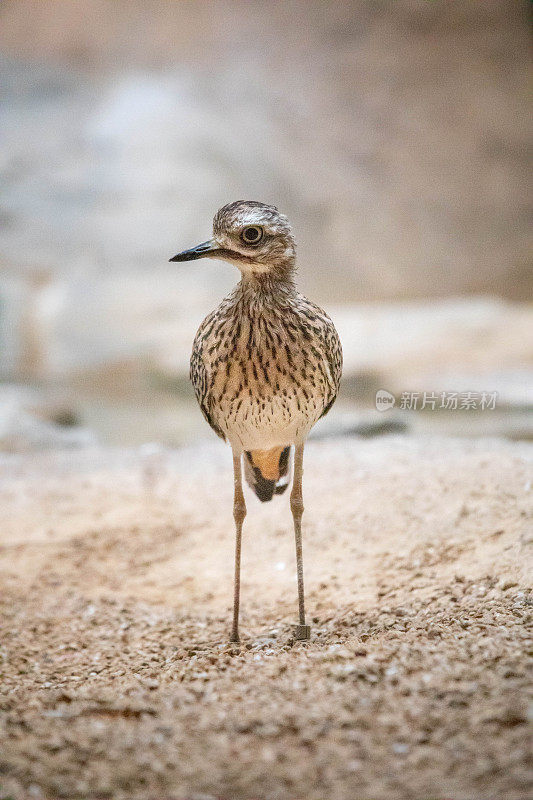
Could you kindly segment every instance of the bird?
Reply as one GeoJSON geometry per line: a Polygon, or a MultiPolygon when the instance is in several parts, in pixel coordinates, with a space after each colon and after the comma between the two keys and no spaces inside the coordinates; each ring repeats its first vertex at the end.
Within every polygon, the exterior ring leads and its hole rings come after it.
{"type": "Polygon", "coordinates": [[[170,262],[185,262],[205,258],[221,259],[235,265],[241,272],[240,280],[232,292],[204,319],[195,336],[190,363],[190,378],[203,415],[216,434],[230,444],[233,454],[235,545],[233,616],[230,641],[239,642],[240,573],[243,523],[247,512],[243,489],[243,475],[261,502],[266,502],[288,489],[293,471],[290,503],[295,533],[299,621],[294,630],[295,640],[309,640],[311,627],[306,623],[302,547],[303,494],[302,489],[304,447],[308,435],[315,423],[329,411],[337,397],[342,370],[342,347],[336,328],[326,312],[299,292],[296,286],[296,246],[290,222],[275,206],[256,201],[235,201],[221,207],[213,218],[212,238],[171,258],[170,262]]]}

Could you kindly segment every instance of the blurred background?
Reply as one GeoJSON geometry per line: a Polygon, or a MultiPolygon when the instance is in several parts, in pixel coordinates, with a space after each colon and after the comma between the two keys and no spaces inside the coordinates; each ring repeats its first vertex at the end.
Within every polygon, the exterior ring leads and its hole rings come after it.
{"type": "Polygon", "coordinates": [[[7,450],[92,443],[132,445],[153,441],[172,446],[212,435],[195,406],[187,376],[190,347],[199,323],[239,279],[236,270],[223,262],[168,264],[173,253],[208,238],[215,209],[234,199],[256,199],[276,205],[291,218],[299,246],[299,282],[303,291],[327,309],[341,333],[347,366],[340,401],[316,433],[379,433],[397,429],[532,438],[533,333],[529,177],[531,134],[529,12],[527,0],[359,0],[324,3],[317,0],[192,0],[3,0],[0,6],[0,448],[7,450]],[[495,408],[401,410],[401,394],[422,392],[498,392],[495,408]],[[376,411],[375,395],[380,388],[395,395],[395,408],[376,411]]]}

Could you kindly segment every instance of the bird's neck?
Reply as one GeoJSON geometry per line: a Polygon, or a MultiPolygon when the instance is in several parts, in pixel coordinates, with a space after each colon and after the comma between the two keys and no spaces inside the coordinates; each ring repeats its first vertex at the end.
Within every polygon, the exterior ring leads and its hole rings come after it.
{"type": "Polygon", "coordinates": [[[267,300],[279,298],[281,299],[293,295],[296,291],[293,271],[276,272],[272,271],[264,272],[255,272],[243,273],[241,280],[238,285],[237,290],[242,299],[251,301],[261,299],[267,300]]]}

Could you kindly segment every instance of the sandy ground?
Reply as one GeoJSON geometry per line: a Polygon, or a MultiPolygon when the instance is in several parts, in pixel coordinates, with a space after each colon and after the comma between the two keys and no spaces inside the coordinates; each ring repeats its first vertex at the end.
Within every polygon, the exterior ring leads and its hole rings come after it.
{"type": "Polygon", "coordinates": [[[440,798],[459,800],[506,800],[528,797],[527,673],[530,555],[531,535],[531,446],[491,441],[420,440],[397,437],[375,440],[340,439],[309,444],[306,463],[305,564],[311,643],[294,643],[290,636],[296,605],[293,544],[286,496],[264,507],[250,497],[244,539],[242,645],[227,645],[231,600],[233,541],[229,452],[216,443],[171,453],[97,451],[3,457],[0,462],[2,620],[0,702],[1,715],[0,796],[15,798],[218,798],[242,800],[388,800],[440,798]]]}

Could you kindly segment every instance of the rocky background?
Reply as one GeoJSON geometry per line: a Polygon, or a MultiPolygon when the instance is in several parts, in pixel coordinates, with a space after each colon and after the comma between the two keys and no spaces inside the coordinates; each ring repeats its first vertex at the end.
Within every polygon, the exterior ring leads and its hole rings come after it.
{"type": "MultiPolygon", "coordinates": [[[[178,249],[207,238],[214,210],[229,200],[254,197],[277,204],[293,221],[298,242],[302,290],[327,307],[340,326],[346,355],[345,411],[356,403],[372,406],[375,389],[498,390],[501,408],[530,405],[532,317],[528,301],[533,280],[529,260],[527,173],[531,127],[528,103],[529,54],[527,4],[510,0],[413,2],[264,2],[69,1],[6,0],[0,6],[0,64],[3,96],[0,123],[0,373],[3,383],[0,439],[11,448],[28,412],[50,422],[81,422],[103,443],[134,444],[153,439],[176,445],[207,433],[192,406],[186,375],[190,343],[200,321],[237,279],[233,268],[213,261],[179,267],[167,261],[178,249]]],[[[487,417],[473,424],[448,415],[443,425],[456,432],[487,430],[487,417]]],[[[521,410],[508,419],[509,435],[531,435],[521,410]]],[[[508,423],[492,416],[496,433],[508,423]]]]}

